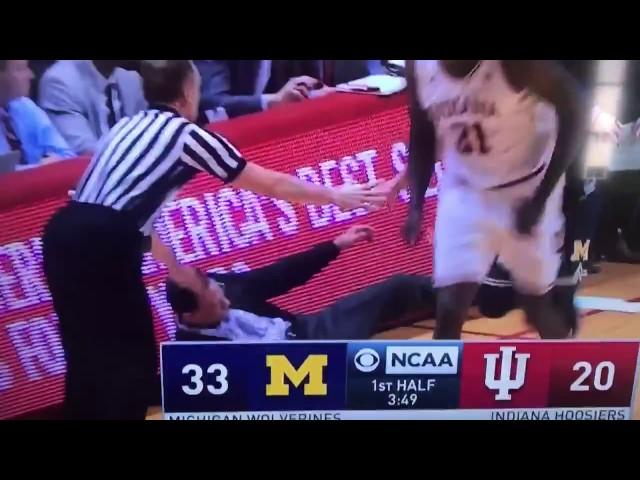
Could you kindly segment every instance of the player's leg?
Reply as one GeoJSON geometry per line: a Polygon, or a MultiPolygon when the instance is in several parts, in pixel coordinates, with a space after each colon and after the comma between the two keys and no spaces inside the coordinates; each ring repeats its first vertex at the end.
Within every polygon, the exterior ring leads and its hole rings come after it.
{"type": "Polygon", "coordinates": [[[587,274],[591,254],[590,240],[594,232],[597,219],[597,204],[593,204],[593,197],[597,195],[593,182],[582,180],[582,172],[574,168],[567,171],[567,181],[564,191],[562,208],[565,219],[564,240],[560,270],[552,294],[552,302],[566,324],[571,338],[578,334],[579,316],[574,300],[577,289],[583,276],[587,274]]]}
{"type": "Polygon", "coordinates": [[[496,252],[492,242],[493,235],[492,210],[485,197],[479,192],[464,187],[444,188],[440,191],[434,237],[434,285],[437,289],[436,327],[434,333],[434,339],[460,339],[463,324],[467,318],[468,311],[482,281],[489,270],[496,252]]]}
{"type": "Polygon", "coordinates": [[[579,332],[580,322],[580,316],[575,304],[575,297],[578,286],[578,284],[573,285],[556,285],[551,293],[553,306],[559,313],[567,328],[569,337],[575,338],[579,332]]]}
{"type": "Polygon", "coordinates": [[[519,297],[522,307],[525,312],[528,323],[536,329],[542,339],[563,339],[568,337],[571,332],[562,314],[554,305],[552,299],[552,294],[551,290],[543,294],[520,294],[519,297]]]}
{"type": "Polygon", "coordinates": [[[433,338],[442,340],[447,339],[460,339],[463,325],[468,316],[468,312],[472,302],[476,295],[480,284],[477,282],[465,282],[439,288],[437,294],[436,326],[434,332],[433,338]]]}
{"type": "Polygon", "coordinates": [[[542,339],[566,338],[569,334],[569,328],[559,309],[555,308],[552,301],[552,290],[559,271],[564,233],[564,217],[562,213],[562,199],[564,182],[560,181],[549,198],[539,223],[530,235],[522,236],[513,230],[507,234],[501,253],[501,259],[512,275],[515,289],[519,292],[519,301],[525,311],[529,323],[536,328],[542,339]]]}

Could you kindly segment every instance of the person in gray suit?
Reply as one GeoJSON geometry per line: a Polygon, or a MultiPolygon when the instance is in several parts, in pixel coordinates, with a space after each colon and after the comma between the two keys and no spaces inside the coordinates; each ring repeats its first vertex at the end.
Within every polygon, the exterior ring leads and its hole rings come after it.
{"type": "Polygon", "coordinates": [[[202,113],[214,112],[220,108],[224,109],[227,116],[232,118],[273,108],[280,105],[302,101],[309,97],[312,90],[322,88],[322,60],[194,60],[202,78],[200,109],[202,113]]]}
{"type": "Polygon", "coordinates": [[[131,116],[146,108],[147,104],[144,97],[140,75],[135,71],[140,61],[124,60],[59,60],[47,70],[41,80],[39,89],[40,93],[39,104],[49,116],[52,122],[76,154],[93,154],[99,139],[122,118],[131,116]]]}

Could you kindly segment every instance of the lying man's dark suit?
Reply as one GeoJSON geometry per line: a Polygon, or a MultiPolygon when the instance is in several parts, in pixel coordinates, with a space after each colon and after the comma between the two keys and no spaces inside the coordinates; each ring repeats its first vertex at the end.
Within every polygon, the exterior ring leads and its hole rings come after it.
{"type": "MultiPolygon", "coordinates": [[[[307,282],[338,257],[340,250],[331,240],[320,244],[304,252],[288,256],[268,266],[244,273],[208,274],[210,278],[223,285],[225,294],[231,305],[231,310],[242,310],[262,317],[279,318],[292,324],[284,339],[366,339],[394,320],[405,321],[409,324],[433,313],[434,297],[430,279],[426,277],[406,275],[395,275],[386,280],[339,299],[331,305],[313,314],[301,315],[283,310],[269,301],[307,282]]],[[[229,340],[205,333],[206,327],[197,328],[184,326],[184,321],[179,321],[179,327],[176,333],[176,340],[182,341],[213,340],[229,340]]],[[[179,310],[180,288],[168,281],[167,296],[175,312],[179,310]]]]}

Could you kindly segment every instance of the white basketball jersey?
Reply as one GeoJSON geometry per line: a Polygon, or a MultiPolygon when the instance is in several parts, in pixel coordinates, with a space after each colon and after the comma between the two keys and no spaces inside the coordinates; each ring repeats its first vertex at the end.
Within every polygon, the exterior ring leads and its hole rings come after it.
{"type": "Polygon", "coordinates": [[[555,109],[527,91],[517,92],[509,85],[499,60],[483,60],[467,77],[458,79],[448,74],[440,65],[439,60],[418,60],[416,64],[416,85],[419,103],[435,123],[438,148],[436,158],[444,163],[443,183],[462,183],[478,188],[487,189],[520,179],[545,166],[548,162],[555,146],[556,130],[555,109]]]}

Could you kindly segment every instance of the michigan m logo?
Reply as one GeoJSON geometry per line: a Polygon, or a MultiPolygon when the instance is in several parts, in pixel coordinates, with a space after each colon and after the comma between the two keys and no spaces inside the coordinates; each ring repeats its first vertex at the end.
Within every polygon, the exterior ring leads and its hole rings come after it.
{"type": "Polygon", "coordinates": [[[572,255],[570,259],[571,262],[579,262],[588,260],[589,256],[590,239],[583,243],[581,240],[574,240],[574,247],[572,255]]]}
{"type": "Polygon", "coordinates": [[[266,396],[289,396],[289,386],[285,381],[285,376],[295,387],[299,387],[306,378],[307,380],[304,386],[304,396],[327,396],[327,386],[323,379],[323,373],[324,369],[328,364],[328,355],[316,354],[318,355],[309,355],[298,369],[294,368],[285,355],[266,355],[266,364],[270,369],[270,383],[266,385],[266,396]]]}

